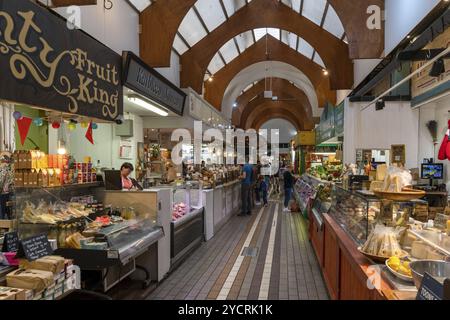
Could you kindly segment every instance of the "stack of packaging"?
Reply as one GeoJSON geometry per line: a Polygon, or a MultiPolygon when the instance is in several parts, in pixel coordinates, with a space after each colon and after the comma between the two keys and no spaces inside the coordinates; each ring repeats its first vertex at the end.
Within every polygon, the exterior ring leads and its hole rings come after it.
{"type": "Polygon", "coordinates": [[[15,187],[35,188],[42,187],[55,187],[80,183],[88,183],[96,181],[96,173],[89,158],[87,162],[80,163],[70,166],[68,155],[50,154],[48,155],[43,152],[36,150],[31,151],[15,151],[14,155],[15,171],[15,187]]]}
{"type": "Polygon", "coordinates": [[[47,256],[31,262],[23,259],[20,260],[20,268],[8,274],[6,278],[7,283],[7,287],[0,287],[0,300],[54,300],[69,291],[76,288],[76,275],[74,266],[71,260],[67,260],[58,256],[47,256]]]}

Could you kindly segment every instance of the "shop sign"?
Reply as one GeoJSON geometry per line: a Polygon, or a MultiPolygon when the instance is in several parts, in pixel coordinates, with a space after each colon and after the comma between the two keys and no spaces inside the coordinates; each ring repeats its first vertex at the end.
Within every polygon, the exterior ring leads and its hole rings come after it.
{"type": "Polygon", "coordinates": [[[336,136],[341,135],[344,133],[344,103],[341,104],[335,108],[334,119],[335,134],[336,136]]]}
{"type": "Polygon", "coordinates": [[[46,109],[111,121],[123,113],[123,101],[121,81],[121,57],[113,51],[80,30],[70,30],[67,26],[67,22],[56,14],[39,5],[28,0],[0,0],[0,70],[2,70],[2,81],[0,85],[0,99],[26,104],[46,109]]]}
{"type": "Polygon", "coordinates": [[[178,115],[182,116],[183,114],[186,97],[186,94],[152,68],[147,65],[135,55],[130,52],[124,52],[124,85],[173,112],[178,115]]]}
{"type": "MultiPolygon", "coordinates": [[[[431,70],[432,66],[427,67],[422,71],[414,76],[411,81],[411,93],[414,101],[422,102],[421,96],[426,99],[442,93],[442,91],[446,91],[450,77],[450,59],[444,59],[446,72],[438,77],[431,77],[429,74],[431,70]]],[[[450,28],[447,28],[447,30],[436,38],[424,48],[424,50],[431,49],[448,48],[450,41],[450,28]]],[[[416,71],[426,63],[426,61],[422,61],[418,62],[413,62],[412,72],[416,71]]]]}

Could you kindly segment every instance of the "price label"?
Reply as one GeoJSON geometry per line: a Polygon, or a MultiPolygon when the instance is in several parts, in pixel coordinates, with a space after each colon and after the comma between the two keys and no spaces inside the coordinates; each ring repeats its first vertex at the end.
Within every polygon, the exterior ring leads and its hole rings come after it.
{"type": "Polygon", "coordinates": [[[438,281],[426,272],[423,278],[421,286],[418,292],[418,294],[416,300],[423,300],[428,301],[443,300],[444,296],[444,288],[443,284],[438,281]]]}
{"type": "Polygon", "coordinates": [[[3,245],[2,248],[2,252],[17,252],[19,248],[19,238],[17,232],[9,232],[4,235],[3,245]]]}
{"type": "Polygon", "coordinates": [[[31,237],[20,241],[19,249],[17,256],[19,258],[25,258],[29,261],[34,261],[45,256],[52,255],[53,251],[46,235],[42,234],[37,236],[31,237]]]}

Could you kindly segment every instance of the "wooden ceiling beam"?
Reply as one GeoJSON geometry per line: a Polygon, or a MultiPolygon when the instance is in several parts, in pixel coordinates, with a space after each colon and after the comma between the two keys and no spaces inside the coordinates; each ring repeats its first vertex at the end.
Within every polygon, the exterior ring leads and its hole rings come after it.
{"type": "Polygon", "coordinates": [[[297,35],[304,39],[317,50],[329,71],[330,84],[332,89],[350,89],[353,85],[353,64],[348,55],[349,51],[348,45],[306,18],[301,16],[284,4],[270,0],[251,1],[247,6],[238,11],[225,22],[211,32],[181,56],[181,87],[185,88],[190,87],[200,94],[202,93],[202,83],[206,69],[213,58],[223,45],[233,38],[247,31],[259,28],[271,27],[288,31],[297,35]]]}
{"type": "Polygon", "coordinates": [[[74,5],[78,6],[97,5],[97,0],[52,0],[52,7],[56,7],[54,8],[61,7],[66,7],[74,5]]]}
{"type": "Polygon", "coordinates": [[[253,45],[215,74],[212,82],[204,81],[205,92],[204,96],[207,101],[221,111],[223,97],[228,86],[235,76],[241,71],[247,67],[259,62],[268,61],[280,61],[291,65],[302,71],[308,77],[315,89],[319,102],[319,106],[323,106],[328,102],[336,104],[336,92],[330,89],[329,78],[324,75],[320,66],[275,38],[268,36],[267,42],[270,53],[268,58],[266,54],[266,38],[261,39],[253,45]]]}

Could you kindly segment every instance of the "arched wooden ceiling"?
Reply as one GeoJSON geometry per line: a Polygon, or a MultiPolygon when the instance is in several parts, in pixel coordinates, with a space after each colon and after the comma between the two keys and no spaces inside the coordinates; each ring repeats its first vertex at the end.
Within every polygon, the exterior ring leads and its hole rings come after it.
{"type": "Polygon", "coordinates": [[[353,64],[349,57],[348,45],[306,18],[300,15],[282,3],[271,0],[257,0],[251,2],[236,13],[225,22],[211,32],[181,56],[181,87],[189,87],[202,94],[202,84],[208,65],[220,48],[232,38],[246,31],[258,28],[271,27],[286,30],[295,34],[304,39],[314,47],[323,59],[326,67],[330,72],[330,83],[332,89],[350,89],[353,84],[353,64]]]}
{"type": "Polygon", "coordinates": [[[287,101],[294,102],[298,108],[303,109],[297,111],[301,116],[305,118],[305,121],[312,125],[314,121],[312,114],[311,106],[307,97],[304,92],[288,81],[284,79],[277,78],[262,80],[255,84],[236,99],[237,106],[233,109],[232,121],[233,125],[241,127],[241,119],[245,119],[253,108],[257,107],[261,103],[268,100],[263,98],[264,90],[272,90],[274,96],[278,97],[278,101],[287,101]]]}
{"type": "Polygon", "coordinates": [[[241,127],[241,128],[245,130],[252,129],[258,130],[263,124],[272,119],[279,118],[285,119],[290,122],[295,126],[298,131],[307,130],[303,121],[299,116],[292,111],[295,107],[289,102],[278,102],[268,101],[258,106],[258,111],[253,111],[246,120],[241,127]]]}
{"type": "MultiPolygon", "coordinates": [[[[140,38],[141,46],[141,57],[150,65],[154,67],[169,67],[171,51],[177,32],[184,18],[198,0],[166,0],[154,2],[144,10],[145,6],[141,7],[140,22],[142,29],[140,38]]],[[[356,59],[379,58],[383,51],[384,37],[384,28],[381,29],[369,30],[366,25],[366,20],[370,17],[366,9],[371,5],[377,5],[384,11],[384,0],[328,0],[343,24],[349,44],[349,53],[351,59],[356,59]]],[[[300,7],[295,9],[299,11],[299,14],[303,14],[303,0],[300,7]]],[[[294,5],[292,1],[290,7],[294,9],[294,5]]],[[[258,2],[258,0],[254,0],[251,2],[258,2]]],[[[289,4],[289,1],[283,0],[289,4]]]]}
{"type": "Polygon", "coordinates": [[[240,71],[253,64],[263,61],[280,61],[285,62],[303,71],[315,88],[320,106],[324,106],[328,102],[335,104],[336,100],[336,91],[330,90],[328,77],[323,74],[322,68],[285,44],[270,36],[267,36],[267,44],[269,48],[269,54],[266,56],[266,39],[262,39],[256,43],[242,54],[216,73],[212,82],[208,81],[204,82],[205,91],[204,96],[207,101],[220,110],[225,91],[232,80],[240,71]]]}
{"type": "Polygon", "coordinates": [[[292,100],[282,100],[274,101],[270,99],[266,99],[262,96],[260,96],[255,99],[249,102],[249,103],[244,110],[240,118],[240,123],[236,126],[242,128],[246,128],[246,126],[251,119],[260,117],[267,113],[267,108],[273,108],[274,111],[280,111],[282,110],[287,111],[294,116],[297,121],[301,124],[302,128],[312,129],[314,125],[313,119],[305,114],[304,106],[302,106],[300,102],[294,99],[292,100]]]}

